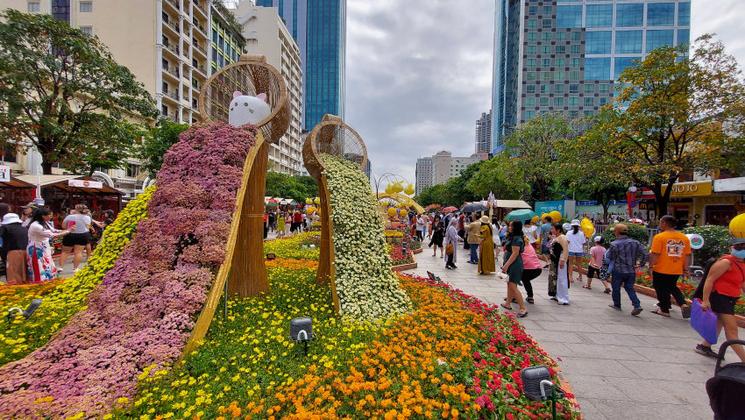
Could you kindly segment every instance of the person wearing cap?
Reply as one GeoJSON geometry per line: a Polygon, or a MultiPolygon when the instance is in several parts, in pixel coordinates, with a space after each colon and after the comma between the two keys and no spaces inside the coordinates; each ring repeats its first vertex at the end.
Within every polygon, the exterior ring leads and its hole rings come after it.
{"type": "Polygon", "coordinates": [[[27,279],[26,272],[26,249],[28,242],[28,232],[26,228],[22,226],[21,220],[17,214],[13,213],[6,213],[2,218],[0,229],[0,238],[2,238],[3,248],[3,258],[6,263],[6,277],[8,285],[22,284],[26,283],[27,279]]]}
{"type": "Polygon", "coordinates": [[[620,223],[614,226],[614,234],[616,238],[611,244],[605,256],[605,262],[613,265],[612,274],[612,296],[613,302],[610,307],[620,311],[621,307],[620,288],[623,286],[631,301],[634,308],[630,314],[637,317],[642,311],[641,304],[634,289],[634,284],[636,280],[636,267],[645,265],[647,261],[648,255],[646,249],[637,241],[628,236],[628,226],[620,223]]]}
{"type": "Polygon", "coordinates": [[[590,249],[590,260],[587,273],[587,284],[582,287],[587,289],[591,289],[592,278],[598,278],[605,287],[605,294],[611,294],[610,284],[605,280],[600,277],[600,270],[602,266],[606,251],[606,249],[603,245],[603,238],[600,236],[595,236],[594,241],[595,245],[590,249]]]}
{"type": "Polygon", "coordinates": [[[692,253],[690,241],[686,235],[676,230],[677,221],[672,215],[665,215],[659,221],[660,232],[653,237],[650,252],[649,269],[658,301],[658,307],[652,312],[665,317],[670,317],[671,299],[672,294],[680,307],[684,319],[690,317],[690,307],[677,285],[680,276],[689,272],[689,268],[692,262],[692,253]]]}
{"type": "Polygon", "coordinates": [[[571,222],[571,226],[570,231],[565,234],[569,245],[569,254],[568,277],[569,283],[573,282],[573,271],[576,270],[579,275],[578,280],[582,283],[582,274],[584,270],[582,267],[582,261],[585,255],[584,248],[586,241],[585,233],[580,230],[580,221],[574,218],[571,222]]]}
{"type": "Polygon", "coordinates": [[[481,225],[480,230],[480,237],[481,241],[479,247],[478,272],[480,274],[490,274],[496,271],[495,255],[493,237],[493,230],[488,216],[484,215],[480,220],[481,225]]]}
{"type": "MultiPolygon", "coordinates": [[[[717,316],[717,336],[724,328],[726,340],[739,340],[739,331],[737,321],[735,317],[735,306],[745,290],[745,238],[733,238],[729,255],[724,255],[711,266],[704,281],[701,307],[705,311],[712,310],[717,316]]],[[[718,354],[711,349],[711,344],[704,340],[694,348],[697,353],[718,359],[718,354]]],[[[743,363],[745,363],[745,348],[741,345],[731,346],[743,363]]]]}

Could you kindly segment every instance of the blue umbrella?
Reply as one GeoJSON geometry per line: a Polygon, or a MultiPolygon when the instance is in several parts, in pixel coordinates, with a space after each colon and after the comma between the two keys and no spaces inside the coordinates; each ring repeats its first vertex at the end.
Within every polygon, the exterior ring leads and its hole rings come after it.
{"type": "Polygon", "coordinates": [[[519,221],[523,222],[532,219],[536,214],[535,212],[529,209],[517,209],[519,210],[514,210],[506,215],[505,220],[508,221],[519,221]]]}

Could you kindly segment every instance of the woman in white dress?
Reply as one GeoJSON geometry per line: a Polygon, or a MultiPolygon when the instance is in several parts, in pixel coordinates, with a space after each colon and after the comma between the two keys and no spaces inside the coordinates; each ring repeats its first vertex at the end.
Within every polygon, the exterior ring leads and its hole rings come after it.
{"type": "Polygon", "coordinates": [[[27,252],[29,272],[29,279],[34,283],[39,283],[55,279],[59,273],[59,269],[55,264],[52,257],[53,251],[49,240],[54,237],[63,236],[69,233],[69,230],[58,231],[50,224],[51,216],[51,212],[46,208],[39,208],[34,213],[32,222],[29,226],[27,252]]]}

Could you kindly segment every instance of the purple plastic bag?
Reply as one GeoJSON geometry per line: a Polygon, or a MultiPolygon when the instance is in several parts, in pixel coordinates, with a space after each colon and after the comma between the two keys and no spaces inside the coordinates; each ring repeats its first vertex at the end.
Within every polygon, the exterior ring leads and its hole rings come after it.
{"type": "Polygon", "coordinates": [[[692,304],[691,311],[690,323],[693,329],[699,333],[709,344],[716,344],[718,339],[717,328],[717,316],[710,308],[708,311],[704,311],[701,307],[701,301],[698,299],[694,299],[692,304]]]}

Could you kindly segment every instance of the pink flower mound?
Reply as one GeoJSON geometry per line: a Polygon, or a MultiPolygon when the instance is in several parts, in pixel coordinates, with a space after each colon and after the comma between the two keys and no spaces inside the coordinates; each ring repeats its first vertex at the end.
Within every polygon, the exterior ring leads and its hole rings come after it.
{"type": "Polygon", "coordinates": [[[254,142],[255,130],[237,129],[221,123],[193,128],[182,134],[180,141],[169,150],[157,179],[158,188],[149,204],[147,219],[138,226],[137,233],[99,287],[90,294],[87,309],[77,315],[46,345],[23,359],[0,368],[0,418],[22,418],[37,417],[60,418],[83,412],[89,417],[105,413],[118,397],[132,397],[136,391],[137,377],[148,365],[165,366],[179,357],[208,293],[218,267],[222,263],[237,192],[240,187],[244,161],[254,142]]]}

